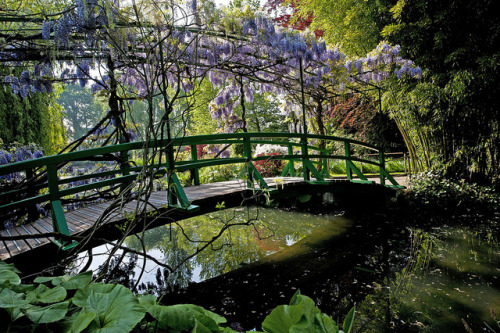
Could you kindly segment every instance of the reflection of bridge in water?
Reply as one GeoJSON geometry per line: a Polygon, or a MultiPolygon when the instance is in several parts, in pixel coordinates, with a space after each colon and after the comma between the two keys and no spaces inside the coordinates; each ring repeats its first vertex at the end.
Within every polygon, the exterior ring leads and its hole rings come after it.
{"type": "Polygon", "coordinates": [[[146,146],[144,142],[137,142],[91,149],[15,163],[0,167],[0,176],[16,173],[26,179],[17,187],[0,194],[0,215],[6,216],[24,213],[30,222],[0,232],[0,259],[10,261],[19,261],[36,253],[53,252],[58,249],[53,243],[66,250],[79,244],[64,236],[84,236],[92,234],[95,241],[89,242],[88,247],[102,243],[104,239],[116,239],[122,235],[116,225],[123,225],[139,207],[155,213],[148,218],[151,227],[214,210],[218,202],[225,202],[227,207],[239,205],[246,199],[262,193],[273,199],[294,198],[303,202],[313,199],[315,194],[330,192],[355,197],[367,193],[376,201],[377,192],[388,187],[402,188],[385,169],[385,155],[376,147],[362,142],[338,137],[282,133],[239,133],[177,138],[167,145],[167,140],[150,142],[147,148],[161,148],[166,150],[166,161],[157,161],[145,168],[128,163],[130,154],[136,151],[141,152],[146,146]],[[109,202],[103,202],[68,211],[63,206],[67,200],[86,193],[105,190],[118,192],[133,182],[140,182],[140,171],[146,171],[155,178],[165,176],[169,182],[169,191],[153,191],[147,202],[132,200],[114,210],[103,225],[99,218],[109,206],[109,202]],[[199,168],[224,164],[240,164],[242,168],[238,180],[200,185],[199,168]],[[231,158],[197,158],[197,147],[201,144],[242,146],[243,157],[231,158]],[[86,163],[104,160],[115,160],[114,169],[70,176],[62,174],[63,168],[73,163],[86,163]],[[260,160],[283,160],[287,163],[280,178],[263,178],[252,162],[260,160]],[[271,144],[285,147],[289,154],[254,156],[253,147],[257,144],[271,144]],[[328,164],[332,159],[345,161],[346,176],[333,179],[328,174],[328,164]],[[378,160],[366,159],[352,156],[353,149],[360,148],[378,152],[378,160]],[[375,183],[361,171],[360,163],[375,165],[379,170],[375,183]],[[191,159],[187,161],[176,161],[173,156],[176,149],[183,149],[187,146],[191,151],[191,159]],[[51,217],[40,218],[34,207],[45,202],[50,202],[51,217]],[[196,186],[182,187],[176,173],[191,171],[191,181],[196,186]],[[335,156],[333,149],[320,148],[320,143],[327,147],[341,146],[344,154],[335,156]],[[301,168],[301,177],[297,177],[296,167],[301,168]]]}

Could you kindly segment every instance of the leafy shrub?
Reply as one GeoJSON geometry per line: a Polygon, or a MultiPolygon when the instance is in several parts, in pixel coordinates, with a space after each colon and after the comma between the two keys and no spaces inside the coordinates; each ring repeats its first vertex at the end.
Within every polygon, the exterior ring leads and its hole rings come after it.
{"type": "Polygon", "coordinates": [[[186,171],[184,172],[178,172],[177,175],[181,184],[184,187],[193,185],[192,184],[191,173],[190,171],[186,171]]]}
{"type": "Polygon", "coordinates": [[[191,159],[191,149],[190,147],[186,147],[184,150],[177,152],[174,153],[175,159],[177,161],[190,161],[191,159]]]}
{"type": "MultiPolygon", "coordinates": [[[[22,284],[16,268],[12,265],[0,261],[0,330],[20,332],[28,331],[51,332],[158,332],[237,332],[225,326],[226,319],[199,306],[188,304],[181,304],[166,306],[159,304],[156,295],[134,295],[130,290],[119,284],[92,283],[92,272],[90,271],[73,276],[69,275],[54,277],[39,277],[34,280],[34,284],[22,284]]],[[[312,299],[297,292],[293,297],[289,305],[278,306],[267,316],[262,324],[263,333],[291,332],[318,332],[335,333],[342,332],[334,321],[318,309],[312,299]]],[[[345,332],[351,332],[355,311],[353,307],[344,321],[343,328],[345,332]]]]}
{"type": "Polygon", "coordinates": [[[463,180],[459,181],[446,178],[442,175],[432,171],[417,174],[409,179],[406,195],[408,200],[415,206],[425,207],[433,211],[440,210],[450,211],[460,214],[467,213],[472,211],[486,213],[500,210],[500,198],[499,194],[495,192],[493,188],[483,187],[473,183],[468,183],[463,180]]]}
{"type": "Polygon", "coordinates": [[[199,169],[200,182],[203,184],[223,181],[232,180],[238,176],[239,172],[239,166],[232,164],[227,164],[223,165],[220,165],[207,167],[199,169]]]}
{"type": "Polygon", "coordinates": [[[379,167],[372,164],[367,163],[363,163],[363,165],[361,168],[361,163],[359,162],[354,162],[355,165],[365,174],[370,174],[368,173],[374,174],[378,174],[379,172],[379,167]]]}

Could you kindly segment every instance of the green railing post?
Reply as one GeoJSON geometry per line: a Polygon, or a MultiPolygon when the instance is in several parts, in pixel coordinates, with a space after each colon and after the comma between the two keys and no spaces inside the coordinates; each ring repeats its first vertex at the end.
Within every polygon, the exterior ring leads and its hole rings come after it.
{"type": "MultiPolygon", "coordinates": [[[[327,158],[323,158],[322,161],[322,170],[321,174],[324,176],[328,177],[329,175],[329,169],[328,160],[327,158]]],[[[323,151],[322,154],[324,154],[323,151]]]]}
{"type": "MultiPolygon", "coordinates": [[[[198,168],[194,168],[190,170],[191,174],[191,180],[193,181],[194,185],[200,185],[199,173],[199,169],[198,168]]],[[[195,162],[198,160],[197,157],[197,146],[196,144],[194,145],[190,145],[191,151],[191,159],[194,163],[195,162]]]]}
{"type": "MultiPolygon", "coordinates": [[[[172,161],[171,151],[172,150],[167,147],[173,143],[170,140],[170,144],[167,144],[165,158],[166,156],[167,171],[168,183],[167,181],[168,186],[167,193],[168,203],[169,207],[171,205],[175,205],[179,204],[179,200],[175,194],[175,186],[177,186],[174,181],[174,169],[172,161]]],[[[161,161],[158,162],[161,163],[161,161]]]]}
{"type": "MultiPolygon", "coordinates": [[[[289,175],[291,177],[295,177],[295,172],[294,167],[295,169],[294,162],[295,161],[293,158],[289,158],[287,163],[281,174],[282,177],[285,177],[289,175]]],[[[290,144],[287,145],[288,151],[287,155],[293,156],[293,146],[290,144]]]]}
{"type": "Polygon", "coordinates": [[[384,153],[381,149],[379,152],[379,162],[380,166],[379,170],[380,174],[380,183],[381,185],[385,185],[385,174],[382,172],[385,171],[385,158],[384,153]]]}
{"type": "Polygon", "coordinates": [[[254,186],[253,168],[251,167],[252,161],[252,149],[250,140],[247,136],[244,139],[244,156],[246,160],[246,164],[245,166],[247,173],[247,187],[249,188],[253,188],[254,186]]]}
{"type": "Polygon", "coordinates": [[[311,163],[307,163],[309,160],[308,154],[307,123],[306,114],[305,97],[304,88],[303,71],[302,58],[299,58],[300,81],[301,85],[301,94],[302,110],[303,132],[301,138],[301,143],[302,147],[301,151],[303,156],[303,174],[305,182],[310,180],[310,173],[307,166],[311,163]]]}
{"type": "MultiPolygon", "coordinates": [[[[119,154],[119,166],[123,176],[126,176],[130,174],[130,169],[129,171],[130,166],[129,161],[129,151],[121,151],[119,154]]],[[[127,186],[129,186],[131,182],[129,181],[121,184],[120,188],[120,192],[124,191],[127,186]]],[[[122,143],[124,142],[119,142],[122,143]]]]}
{"type": "MultiPolygon", "coordinates": [[[[288,170],[291,177],[295,177],[294,160],[295,159],[290,159],[288,163],[289,169],[290,170],[288,170]]],[[[290,143],[288,146],[288,153],[289,155],[293,155],[293,147],[290,143]]]]}
{"type": "MultiPolygon", "coordinates": [[[[34,175],[34,171],[33,168],[29,168],[27,169],[26,170],[26,179],[27,193],[27,197],[30,198],[34,197],[37,195],[37,191],[35,189],[34,175]]],[[[35,221],[39,218],[39,214],[36,208],[36,204],[34,203],[29,205],[28,210],[28,217],[29,221],[35,221]]]]}
{"type": "Polygon", "coordinates": [[[352,170],[349,164],[350,160],[351,162],[350,144],[348,141],[344,141],[345,152],[346,162],[346,170],[347,178],[348,180],[352,180],[352,170]]]}
{"type": "MultiPolygon", "coordinates": [[[[49,195],[51,206],[53,231],[65,235],[70,236],[69,230],[60,199],[57,171],[57,166],[54,164],[47,164],[47,175],[48,183],[49,195]]],[[[54,241],[57,245],[64,249],[69,249],[76,246],[76,242],[69,243],[61,239],[55,238],[54,241]]]]}
{"type": "Polygon", "coordinates": [[[308,154],[307,138],[305,134],[301,139],[301,152],[303,156],[303,176],[305,181],[309,181],[310,179],[310,174],[309,170],[307,166],[309,164],[305,161],[309,161],[308,154]]]}

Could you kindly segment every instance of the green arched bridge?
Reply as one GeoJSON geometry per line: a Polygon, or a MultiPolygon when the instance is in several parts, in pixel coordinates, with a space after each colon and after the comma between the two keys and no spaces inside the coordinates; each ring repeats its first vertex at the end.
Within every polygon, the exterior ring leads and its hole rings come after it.
{"type": "MultiPolygon", "coordinates": [[[[15,173],[25,179],[15,187],[0,193],[0,215],[3,221],[13,216],[23,216],[23,223],[0,231],[0,260],[10,260],[17,256],[53,242],[63,249],[70,249],[78,243],[70,237],[92,233],[104,222],[99,218],[110,205],[109,194],[122,191],[131,184],[140,185],[152,177],[167,177],[169,186],[167,190],[152,192],[131,201],[124,200],[116,206],[110,218],[106,219],[105,225],[123,224],[138,207],[145,207],[153,215],[161,209],[181,216],[204,210],[204,205],[214,206],[213,202],[222,202],[228,196],[250,190],[262,190],[270,196],[283,194],[292,183],[300,183],[306,186],[328,186],[340,181],[329,178],[327,165],[332,159],[345,161],[346,175],[341,182],[373,184],[357,166],[362,163],[375,165],[379,170],[379,186],[402,188],[386,170],[384,152],[371,144],[340,137],[283,133],[234,133],[196,136],[145,142],[135,142],[78,151],[0,166],[0,177],[15,173]],[[222,164],[237,164],[241,166],[240,175],[234,175],[241,180],[209,184],[200,184],[199,169],[222,164]],[[197,158],[197,147],[204,144],[240,147],[244,157],[214,158],[197,158]],[[252,162],[270,159],[286,161],[286,165],[280,178],[263,178],[252,162]],[[85,173],[79,172],[75,175],[62,174],[62,170],[71,164],[100,162],[115,160],[110,170],[85,173]],[[136,166],[128,159],[141,153],[146,149],[164,150],[164,158],[146,166],[136,166]],[[286,147],[288,154],[255,156],[254,150],[257,144],[270,144],[286,147]],[[100,203],[89,204],[73,210],[68,210],[68,203],[89,193],[93,192],[93,198],[100,198],[100,203]],[[354,157],[353,152],[365,148],[378,154],[377,160],[354,157]],[[177,174],[189,170],[193,186],[183,188],[177,174]],[[36,206],[49,203],[50,215],[41,219],[36,206]],[[190,159],[179,160],[174,158],[174,152],[187,151],[186,147],[190,147],[190,159]],[[336,156],[331,149],[324,149],[319,146],[341,148],[344,153],[336,156]]],[[[108,238],[110,230],[119,230],[108,226],[108,238]]]]}

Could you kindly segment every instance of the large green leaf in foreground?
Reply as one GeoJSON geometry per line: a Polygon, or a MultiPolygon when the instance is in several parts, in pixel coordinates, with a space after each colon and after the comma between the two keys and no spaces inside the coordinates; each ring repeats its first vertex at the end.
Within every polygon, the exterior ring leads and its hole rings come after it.
{"type": "Polygon", "coordinates": [[[77,316],[72,319],[81,321],[77,324],[74,320],[71,324],[72,327],[84,326],[90,320],[87,329],[92,332],[104,332],[108,333],[115,332],[130,332],[143,318],[146,311],[144,307],[140,305],[135,295],[128,289],[120,285],[110,285],[94,284],[83,289],[74,303],[77,305],[81,304],[86,295],[85,305],[77,316]],[[93,313],[94,317],[91,322],[90,319],[93,313]]]}
{"type": "Polygon", "coordinates": [[[17,273],[19,273],[19,271],[15,268],[13,264],[7,264],[2,261],[0,261],[0,290],[3,286],[10,285],[19,285],[21,282],[21,280],[17,273]]]}
{"type": "Polygon", "coordinates": [[[147,310],[150,315],[156,320],[160,329],[178,331],[190,330],[193,332],[219,332],[220,330],[219,324],[225,323],[226,319],[218,315],[199,306],[188,304],[182,304],[167,306],[157,305],[155,296],[147,295],[141,297],[139,301],[147,310]]]}

